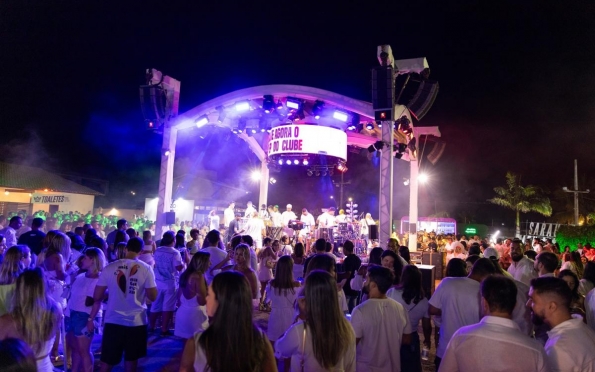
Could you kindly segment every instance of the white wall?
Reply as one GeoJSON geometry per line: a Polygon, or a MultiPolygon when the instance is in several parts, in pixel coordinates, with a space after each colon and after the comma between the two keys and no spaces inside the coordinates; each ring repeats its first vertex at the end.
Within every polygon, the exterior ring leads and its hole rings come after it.
{"type": "Polygon", "coordinates": [[[55,204],[59,205],[59,210],[68,212],[71,211],[77,211],[85,214],[93,211],[94,199],[94,195],[88,195],[58,192],[46,192],[42,190],[36,190],[32,195],[55,196],[64,196],[64,202],[48,203],[33,203],[33,197],[27,192],[19,192],[11,191],[7,196],[5,193],[6,189],[0,189],[0,202],[23,203],[31,203],[33,213],[40,210],[49,211],[49,204],[55,204]]]}

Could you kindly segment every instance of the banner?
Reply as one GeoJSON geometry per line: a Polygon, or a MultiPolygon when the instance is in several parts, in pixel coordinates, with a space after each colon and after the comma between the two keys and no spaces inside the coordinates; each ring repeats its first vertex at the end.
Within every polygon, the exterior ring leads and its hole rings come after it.
{"type": "Polygon", "coordinates": [[[521,240],[537,238],[542,239],[553,239],[554,242],[557,231],[562,224],[556,223],[543,223],[529,222],[526,230],[525,235],[521,236],[521,240]]]}
{"type": "Polygon", "coordinates": [[[33,193],[31,197],[31,203],[34,204],[57,204],[68,203],[70,202],[70,198],[68,196],[64,195],[46,195],[37,193],[33,193]]]}
{"type": "Polygon", "coordinates": [[[337,129],[323,126],[313,125],[286,125],[273,128],[270,134],[270,139],[268,149],[268,156],[288,154],[307,154],[324,155],[338,158],[343,160],[347,160],[347,135],[344,131],[337,129]]]}

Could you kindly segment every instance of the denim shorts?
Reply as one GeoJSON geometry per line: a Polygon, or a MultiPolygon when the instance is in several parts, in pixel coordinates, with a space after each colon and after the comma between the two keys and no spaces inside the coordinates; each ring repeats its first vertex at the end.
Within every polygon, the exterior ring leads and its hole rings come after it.
{"type": "Polygon", "coordinates": [[[87,327],[87,321],[90,314],[83,312],[72,310],[70,310],[70,317],[65,317],[65,324],[66,332],[73,332],[75,336],[82,336],[87,327]]]}

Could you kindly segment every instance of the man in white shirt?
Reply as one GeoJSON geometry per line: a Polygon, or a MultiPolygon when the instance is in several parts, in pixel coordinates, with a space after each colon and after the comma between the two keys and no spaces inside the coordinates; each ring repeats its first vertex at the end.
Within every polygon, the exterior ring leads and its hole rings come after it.
{"type": "Polygon", "coordinates": [[[334,215],[335,211],[335,207],[331,207],[326,210],[327,211],[320,215],[317,220],[319,229],[320,228],[330,228],[334,226],[335,226],[335,217],[334,215]]]}
{"type": "Polygon", "coordinates": [[[20,229],[23,225],[21,217],[17,216],[13,216],[10,220],[8,226],[0,231],[0,232],[4,237],[4,241],[6,248],[10,248],[13,246],[17,245],[17,238],[16,231],[20,229]]]}
{"type": "Polygon", "coordinates": [[[256,210],[253,206],[251,201],[248,201],[247,203],[247,207],[244,213],[244,217],[247,218],[251,217],[254,212],[256,212],[256,210]]]}
{"type": "Polygon", "coordinates": [[[402,344],[408,345],[411,341],[412,328],[407,313],[401,304],[386,296],[386,292],[391,288],[394,276],[390,270],[383,267],[376,266],[369,267],[364,285],[369,294],[369,299],[353,309],[351,316],[351,321],[356,337],[356,371],[361,372],[401,372],[400,348],[402,344]]]}
{"type": "Polygon", "coordinates": [[[244,233],[252,237],[254,244],[254,248],[259,249],[263,247],[262,242],[263,242],[263,238],[266,234],[266,229],[263,221],[258,216],[258,212],[254,211],[251,217],[247,222],[244,228],[244,233]]]}
{"type": "Polygon", "coordinates": [[[303,207],[302,211],[302,215],[301,213],[300,219],[304,224],[304,228],[300,231],[300,235],[301,237],[305,236],[312,231],[313,231],[315,225],[315,221],[313,215],[309,213],[307,209],[303,207]]]}
{"type": "Polygon", "coordinates": [[[445,277],[436,289],[429,302],[429,314],[442,317],[440,332],[439,345],[436,352],[435,364],[437,369],[440,367],[441,360],[444,356],[448,343],[455,332],[461,327],[478,323],[480,319],[480,282],[488,276],[496,273],[495,268],[488,258],[481,258],[475,262],[468,277],[445,277]]]}
{"type": "Polygon", "coordinates": [[[595,289],[593,289],[587,293],[584,303],[585,303],[585,308],[587,323],[594,331],[595,329],[595,289]]]}
{"type": "Polygon", "coordinates": [[[531,308],[533,317],[541,320],[552,328],[548,333],[548,340],[545,346],[545,350],[549,360],[549,366],[553,372],[595,372],[595,332],[586,325],[581,318],[572,318],[570,311],[570,305],[572,301],[572,292],[564,280],[553,277],[541,277],[532,280],[531,285],[528,304],[531,308]]]}
{"type": "Polygon", "coordinates": [[[105,313],[105,324],[102,338],[101,371],[109,371],[120,362],[124,353],[126,371],[136,371],[138,358],[146,356],[148,340],[146,314],[147,309],[145,300],[155,301],[157,297],[156,283],[152,269],[145,263],[136,259],[144,246],[143,240],[137,237],[129,240],[127,244],[125,258],[111,263],[103,269],[96,286],[93,297],[94,303],[87,322],[87,329],[92,332],[94,327],[93,321],[99,311],[107,289],[110,292],[105,313]]]}
{"type": "Polygon", "coordinates": [[[296,220],[297,218],[296,214],[292,211],[292,206],[291,204],[287,204],[286,209],[286,211],[281,214],[282,222],[282,226],[284,227],[288,227],[288,223],[292,220],[296,220]]]}
{"type": "Polygon", "coordinates": [[[282,215],[279,213],[279,209],[278,205],[275,205],[273,209],[273,213],[271,214],[273,225],[273,227],[280,228],[278,227],[283,227],[282,219],[282,215]]]}
{"type": "Polygon", "coordinates": [[[228,207],[224,210],[224,214],[223,223],[225,228],[227,229],[229,225],[235,218],[235,214],[234,210],[235,206],[235,202],[230,202],[228,207]]]}
{"type": "Polygon", "coordinates": [[[214,230],[210,230],[206,235],[205,240],[207,242],[208,246],[200,250],[202,252],[206,252],[210,254],[210,263],[209,270],[204,274],[208,284],[210,284],[217,272],[213,272],[213,268],[221,262],[226,258],[228,254],[226,252],[219,248],[220,235],[218,231],[214,230]]]}
{"type": "MultiPolygon", "coordinates": [[[[216,214],[216,210],[212,210],[208,215],[209,227],[210,230],[219,230],[220,228],[220,217],[216,214]]],[[[224,227],[227,228],[227,226],[224,227]]]]}
{"type": "Polygon", "coordinates": [[[157,287],[157,299],[152,303],[151,310],[149,317],[150,322],[149,327],[150,330],[154,328],[157,319],[162,316],[161,331],[162,336],[168,335],[169,331],[169,324],[176,306],[177,298],[177,279],[179,272],[183,270],[184,266],[180,252],[174,248],[175,242],[175,236],[173,232],[169,231],[164,233],[163,237],[161,240],[161,246],[157,248],[154,254],[155,265],[154,270],[157,287]]]}
{"type": "Polygon", "coordinates": [[[534,268],[537,273],[539,277],[555,276],[554,273],[558,266],[558,262],[559,262],[558,258],[554,253],[550,252],[542,252],[536,256],[534,263],[534,268]]]}
{"type": "Polygon", "coordinates": [[[340,208],[339,213],[335,218],[335,224],[337,225],[341,223],[345,223],[348,222],[347,219],[347,215],[345,215],[345,212],[342,208],[341,210],[340,208]]]}
{"type": "Polygon", "coordinates": [[[512,275],[514,279],[522,282],[526,284],[526,285],[530,285],[530,280],[538,276],[534,268],[534,261],[524,256],[524,247],[520,239],[514,239],[512,242],[510,254],[513,262],[508,268],[508,272],[512,275]]]}
{"type": "Polygon", "coordinates": [[[512,280],[500,275],[493,275],[484,279],[481,284],[481,306],[484,316],[478,324],[461,327],[453,336],[447,346],[445,354],[440,365],[439,372],[463,372],[515,370],[520,371],[549,371],[544,349],[539,343],[521,332],[517,325],[511,318],[516,304],[517,288],[512,280]]]}

